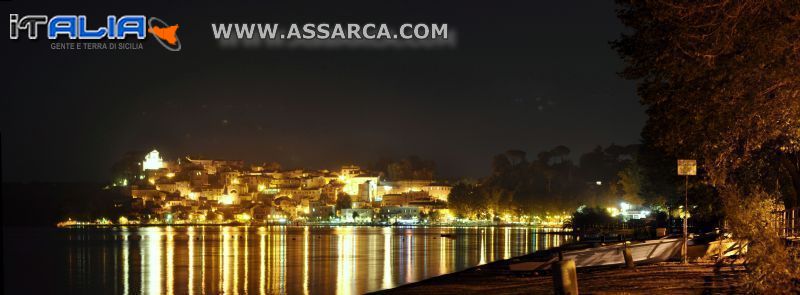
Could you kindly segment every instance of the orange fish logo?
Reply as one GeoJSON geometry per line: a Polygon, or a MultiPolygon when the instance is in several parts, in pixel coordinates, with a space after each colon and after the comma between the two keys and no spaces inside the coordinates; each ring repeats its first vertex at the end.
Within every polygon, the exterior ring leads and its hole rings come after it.
{"type": "Polygon", "coordinates": [[[148,32],[152,34],[159,43],[168,50],[173,51],[180,51],[182,46],[179,39],[177,35],[177,31],[179,28],[178,24],[173,25],[169,25],[161,19],[155,17],[151,17],[148,21],[148,32]]]}

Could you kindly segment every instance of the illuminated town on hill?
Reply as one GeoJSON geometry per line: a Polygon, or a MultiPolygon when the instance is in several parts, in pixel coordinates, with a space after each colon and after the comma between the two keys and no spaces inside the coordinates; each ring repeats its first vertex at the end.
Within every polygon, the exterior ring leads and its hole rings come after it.
{"type": "MultiPolygon", "coordinates": [[[[58,226],[89,225],[229,224],[278,224],[297,223],[389,225],[459,225],[522,224],[561,227],[569,217],[568,212],[552,212],[542,216],[491,211],[486,215],[470,218],[460,217],[448,208],[448,197],[453,186],[446,181],[434,179],[431,172],[423,179],[403,179],[392,172],[401,168],[390,169],[388,174],[366,170],[354,165],[346,165],[337,170],[308,170],[302,169],[282,170],[277,163],[247,164],[240,160],[226,160],[185,157],[167,161],[157,150],[153,150],[138,161],[130,161],[116,167],[114,183],[108,187],[129,192],[130,198],[130,212],[115,219],[109,217],[92,221],[68,219],[58,226]]],[[[623,201],[619,206],[606,208],[611,215],[629,219],[645,218],[651,213],[646,210],[636,210],[623,201]]]]}
{"type": "MultiPolygon", "coordinates": [[[[186,156],[166,161],[159,151],[153,150],[137,161],[129,160],[115,166],[115,180],[107,189],[121,190],[130,196],[130,200],[122,200],[117,206],[130,208],[129,212],[115,219],[110,217],[92,221],[67,219],[59,226],[91,225],[225,224],[279,224],[296,223],[393,225],[512,224],[524,224],[560,227],[569,216],[567,212],[555,212],[541,216],[503,212],[492,212],[480,217],[460,218],[448,208],[448,197],[453,186],[446,181],[434,179],[433,174],[423,175],[424,179],[408,179],[380,172],[370,171],[354,165],[346,165],[337,170],[310,170],[300,169],[282,170],[277,163],[247,164],[240,160],[227,160],[196,158],[186,156]]],[[[645,218],[650,212],[633,210],[629,204],[622,202],[619,207],[607,208],[609,213],[633,219],[645,218]]]]}

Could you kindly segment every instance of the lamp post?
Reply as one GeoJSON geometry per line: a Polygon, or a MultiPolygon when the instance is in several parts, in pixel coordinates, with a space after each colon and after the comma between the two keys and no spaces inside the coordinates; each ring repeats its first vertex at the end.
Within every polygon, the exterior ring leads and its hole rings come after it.
{"type": "Polygon", "coordinates": [[[688,203],[688,176],[692,175],[696,175],[696,160],[679,159],[677,163],[677,169],[678,175],[682,175],[685,176],[685,195],[683,215],[683,241],[681,251],[681,258],[683,265],[688,263],[688,203]]]}

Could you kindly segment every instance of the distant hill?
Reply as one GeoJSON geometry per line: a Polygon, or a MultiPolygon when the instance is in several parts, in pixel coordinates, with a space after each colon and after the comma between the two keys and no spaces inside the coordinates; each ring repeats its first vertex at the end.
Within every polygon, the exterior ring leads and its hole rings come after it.
{"type": "Polygon", "coordinates": [[[120,189],[105,189],[105,184],[97,183],[57,183],[39,182],[23,183],[3,182],[2,187],[2,196],[3,226],[54,226],[58,222],[67,218],[90,220],[102,217],[117,218],[126,208],[130,198],[120,189]]]}

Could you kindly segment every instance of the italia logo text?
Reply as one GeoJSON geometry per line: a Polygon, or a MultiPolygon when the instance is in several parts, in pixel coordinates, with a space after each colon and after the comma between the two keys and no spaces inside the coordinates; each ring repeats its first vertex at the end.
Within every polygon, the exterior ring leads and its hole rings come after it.
{"type": "Polygon", "coordinates": [[[37,39],[40,31],[44,30],[48,39],[55,39],[61,36],[74,40],[93,40],[106,39],[115,40],[124,39],[129,36],[139,39],[145,39],[147,31],[147,24],[146,17],[142,15],[126,15],[120,16],[108,15],[104,21],[93,20],[91,25],[86,15],[58,15],[50,17],[43,15],[30,15],[20,16],[16,14],[10,14],[9,20],[10,24],[10,30],[9,35],[10,39],[19,39],[21,35],[26,35],[28,39],[37,39]]]}

